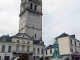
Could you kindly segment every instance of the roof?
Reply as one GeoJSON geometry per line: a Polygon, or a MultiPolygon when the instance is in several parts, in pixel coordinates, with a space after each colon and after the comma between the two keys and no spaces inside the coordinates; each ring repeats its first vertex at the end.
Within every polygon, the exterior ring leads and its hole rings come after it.
{"type": "Polygon", "coordinates": [[[63,37],[70,36],[68,34],[64,33],[62,34],[55,38],[55,39],[63,37]]]}
{"type": "Polygon", "coordinates": [[[30,38],[30,39],[34,39],[28,35],[24,33],[18,33],[15,35],[11,37],[16,37],[22,35],[24,35],[30,38]]]}
{"type": "Polygon", "coordinates": [[[45,50],[49,49],[54,48],[54,45],[50,45],[46,47],[45,50]]]}
{"type": "Polygon", "coordinates": [[[0,41],[3,41],[6,42],[4,41],[8,42],[12,42],[11,38],[12,39],[9,35],[4,35],[0,37],[0,41]]]}
{"type": "Polygon", "coordinates": [[[75,38],[75,35],[69,35],[65,33],[62,34],[55,38],[56,40],[58,38],[70,36],[70,37],[75,38]]]}

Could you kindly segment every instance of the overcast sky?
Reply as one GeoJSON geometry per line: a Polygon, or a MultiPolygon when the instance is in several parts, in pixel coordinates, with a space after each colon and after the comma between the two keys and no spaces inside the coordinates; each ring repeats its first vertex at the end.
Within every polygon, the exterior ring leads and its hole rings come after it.
{"type": "MultiPolygon", "coordinates": [[[[42,28],[43,34],[43,40],[45,43],[45,45],[53,44],[54,40],[54,38],[65,32],[66,33],[70,35],[75,34],[77,39],[80,40],[80,0],[43,0],[43,20],[42,18],[43,23],[42,27],[44,28],[42,28]]],[[[9,34],[12,35],[16,35],[14,34],[18,33],[19,25],[19,20],[20,6],[20,2],[22,1],[18,0],[0,0],[0,36],[9,34]]]]}

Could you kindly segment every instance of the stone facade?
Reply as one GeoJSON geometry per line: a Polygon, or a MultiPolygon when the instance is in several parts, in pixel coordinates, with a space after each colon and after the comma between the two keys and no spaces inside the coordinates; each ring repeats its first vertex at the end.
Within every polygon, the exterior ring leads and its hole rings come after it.
{"type": "Polygon", "coordinates": [[[25,0],[24,4],[23,1],[23,0],[22,1],[21,5],[20,9],[21,7],[20,12],[20,18],[19,29],[19,33],[25,33],[31,37],[35,39],[33,40],[38,40],[42,39],[42,1],[40,0],[41,1],[37,0],[25,0]]]}

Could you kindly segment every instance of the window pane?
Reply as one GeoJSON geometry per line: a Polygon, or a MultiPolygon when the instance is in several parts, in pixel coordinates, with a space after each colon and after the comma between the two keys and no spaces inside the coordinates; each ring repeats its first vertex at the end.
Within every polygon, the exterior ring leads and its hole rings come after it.
{"type": "Polygon", "coordinates": [[[8,52],[11,52],[11,46],[8,46],[8,52]]]}
{"type": "Polygon", "coordinates": [[[24,48],[26,47],[22,46],[22,52],[24,52],[24,48]]]}
{"type": "Polygon", "coordinates": [[[28,47],[27,47],[27,51],[28,53],[30,48],[28,47]]]}
{"type": "Polygon", "coordinates": [[[2,46],[2,52],[5,52],[5,46],[2,46]]]}
{"type": "Polygon", "coordinates": [[[42,50],[42,55],[43,53],[43,48],[42,50]]]}
{"type": "Polygon", "coordinates": [[[50,50],[50,54],[52,54],[52,50],[50,50]]]}
{"type": "Polygon", "coordinates": [[[16,52],[19,52],[19,46],[16,46],[16,52]]]}
{"type": "Polygon", "coordinates": [[[25,43],[25,41],[22,41],[22,43],[25,43]]]}
{"type": "Polygon", "coordinates": [[[17,43],[19,43],[19,40],[17,40],[17,43]]]}
{"type": "Polygon", "coordinates": [[[35,55],[35,48],[33,48],[33,51],[35,55]]]}
{"type": "Polygon", "coordinates": [[[29,40],[27,43],[28,44],[30,44],[29,40]]]}
{"type": "Polygon", "coordinates": [[[37,51],[38,53],[39,55],[39,47],[37,51]]]}

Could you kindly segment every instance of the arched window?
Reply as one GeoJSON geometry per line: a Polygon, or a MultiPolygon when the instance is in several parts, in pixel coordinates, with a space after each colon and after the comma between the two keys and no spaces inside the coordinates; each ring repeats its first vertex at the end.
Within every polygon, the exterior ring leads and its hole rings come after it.
{"type": "Polygon", "coordinates": [[[34,8],[34,10],[37,10],[37,5],[35,5],[34,8]]]}
{"type": "Polygon", "coordinates": [[[31,2],[30,7],[31,10],[33,5],[33,4],[31,2]]]}

